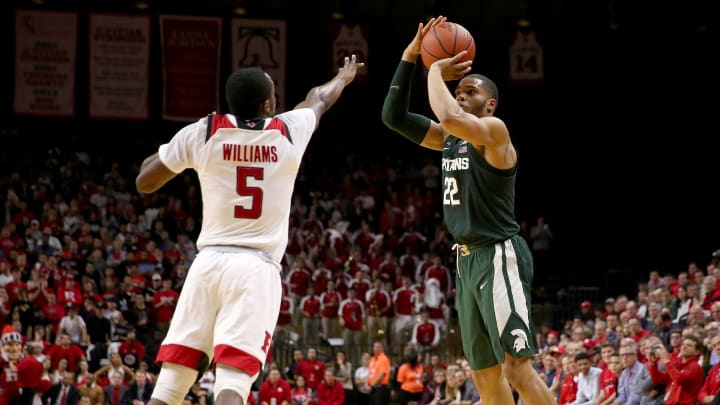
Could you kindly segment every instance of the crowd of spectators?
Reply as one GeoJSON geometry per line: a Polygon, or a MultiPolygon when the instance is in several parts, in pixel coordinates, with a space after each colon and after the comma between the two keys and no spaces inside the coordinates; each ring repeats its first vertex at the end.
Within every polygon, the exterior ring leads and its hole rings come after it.
{"type": "MultiPolygon", "coordinates": [[[[364,404],[385,385],[392,401],[444,404],[456,401],[478,402],[467,364],[459,350],[453,302],[455,253],[441,219],[439,169],[432,159],[419,164],[380,161],[367,164],[348,163],[340,172],[313,172],[304,166],[292,203],[288,247],[283,260],[285,292],[274,345],[292,345],[294,360],[274,356],[254,399],[261,402],[281,392],[290,393],[291,399],[274,397],[277,403],[364,404]],[[390,359],[389,381],[371,382],[380,351],[390,359]],[[277,388],[284,382],[290,390],[277,388]]],[[[156,194],[144,195],[135,192],[133,180],[138,166],[92,159],[89,154],[54,150],[42,164],[13,166],[0,180],[4,209],[0,241],[0,326],[11,325],[22,334],[27,347],[39,347],[47,378],[58,388],[70,381],[95,403],[101,396],[119,401],[146,401],[158,368],[153,358],[168,327],[189,266],[195,256],[202,211],[199,188],[193,173],[185,173],[156,194]]],[[[705,403],[720,390],[716,368],[720,355],[710,350],[720,343],[720,268],[714,256],[705,269],[691,262],[687,271],[662,276],[652,271],[632,296],[610,297],[603,303],[582,302],[575,317],[558,328],[551,323],[539,325],[537,369],[562,403],[633,403],[638,398],[670,398],[668,403],[681,403],[691,396],[705,403]]],[[[211,368],[188,393],[188,403],[211,403],[213,374],[211,368]]],[[[541,217],[537,219],[538,249],[547,250],[552,235],[541,217]]],[[[524,235],[532,246],[535,241],[526,223],[524,235]]]]}

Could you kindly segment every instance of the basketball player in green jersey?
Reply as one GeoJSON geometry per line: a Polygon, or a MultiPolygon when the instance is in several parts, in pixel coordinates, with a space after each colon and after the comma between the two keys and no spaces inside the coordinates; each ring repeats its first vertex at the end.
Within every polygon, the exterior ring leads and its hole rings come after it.
{"type": "Polygon", "coordinates": [[[414,38],[404,51],[384,102],[382,118],[385,125],[419,145],[442,152],[443,209],[445,221],[458,246],[458,259],[456,281],[458,311],[464,352],[473,370],[472,375],[484,404],[514,404],[509,382],[518,392],[525,405],[554,404],[553,396],[533,368],[530,359],[537,351],[530,299],[530,290],[533,273],[533,260],[527,244],[518,234],[519,226],[514,215],[515,180],[518,159],[507,128],[503,121],[493,116],[498,100],[497,86],[485,76],[469,73],[472,61],[458,62],[464,53],[437,61],[430,67],[427,80],[430,106],[439,122],[408,112],[411,83],[423,36],[435,25],[446,20],[441,16],[420,25],[414,38]],[[460,79],[453,95],[444,82],[460,79]]]}

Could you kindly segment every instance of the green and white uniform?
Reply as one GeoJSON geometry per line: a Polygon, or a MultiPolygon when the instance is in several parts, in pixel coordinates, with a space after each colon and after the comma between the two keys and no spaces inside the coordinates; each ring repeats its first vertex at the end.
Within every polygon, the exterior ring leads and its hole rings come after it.
{"type": "Polygon", "coordinates": [[[506,352],[515,357],[524,357],[537,353],[534,326],[532,321],[530,295],[533,272],[533,259],[529,248],[523,238],[518,235],[519,226],[514,214],[516,166],[510,169],[500,170],[493,167],[466,141],[451,135],[445,141],[443,148],[442,169],[444,218],[450,232],[460,246],[456,281],[458,310],[464,351],[472,368],[476,370],[487,368],[503,362],[506,352]]]}

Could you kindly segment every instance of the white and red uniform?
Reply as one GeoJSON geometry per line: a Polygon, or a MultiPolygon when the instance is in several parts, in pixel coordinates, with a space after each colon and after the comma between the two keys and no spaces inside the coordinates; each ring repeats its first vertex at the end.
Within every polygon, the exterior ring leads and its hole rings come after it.
{"type": "Polygon", "coordinates": [[[193,368],[197,367],[203,353],[218,363],[235,367],[252,376],[259,372],[266,359],[278,317],[282,295],[280,262],[287,246],[291,198],[299,165],[318,121],[312,109],[297,109],[266,119],[239,123],[234,116],[212,114],[178,131],[170,142],[159,147],[158,157],[173,172],[180,173],[186,169],[194,169],[198,176],[203,198],[202,228],[197,241],[198,254],[192,264],[177,304],[169,330],[158,352],[157,361],[174,363],[193,368]]]}

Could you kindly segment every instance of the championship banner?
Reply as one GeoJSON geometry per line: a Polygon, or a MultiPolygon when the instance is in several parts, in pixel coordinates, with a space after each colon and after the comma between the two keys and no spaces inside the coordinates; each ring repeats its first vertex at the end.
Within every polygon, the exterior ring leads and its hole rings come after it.
{"type": "Polygon", "coordinates": [[[232,72],[241,67],[260,67],[274,79],[277,101],[277,111],[285,111],[286,99],[285,95],[286,85],[285,73],[286,57],[286,22],[282,20],[262,20],[234,18],[231,22],[232,72]]]}
{"type": "Polygon", "coordinates": [[[150,29],[151,20],[149,16],[141,16],[91,13],[89,20],[89,117],[94,118],[137,119],[149,119],[148,105],[150,29]]]}
{"type": "Polygon", "coordinates": [[[534,31],[526,31],[516,30],[509,52],[510,60],[510,83],[516,85],[529,85],[538,84],[542,82],[544,78],[543,57],[543,50],[541,46],[538,42],[534,31]]]}
{"type": "Polygon", "coordinates": [[[75,87],[78,17],[76,12],[66,12],[17,10],[15,24],[15,81],[14,110],[15,114],[66,117],[75,115],[75,87]]]}
{"type": "Polygon", "coordinates": [[[163,72],[163,107],[162,118],[170,120],[185,121],[195,121],[213,111],[219,111],[219,92],[220,80],[219,67],[221,47],[221,18],[207,17],[193,17],[160,15],[160,30],[163,72]]]}
{"type": "MultiPolygon", "coordinates": [[[[335,23],[331,25],[333,61],[333,73],[337,73],[344,64],[344,57],[350,57],[353,53],[358,57],[358,61],[366,63],[367,67],[368,43],[368,26],[364,24],[335,23]]],[[[368,78],[368,68],[358,70],[355,81],[358,82],[367,82],[368,78]]]]}

